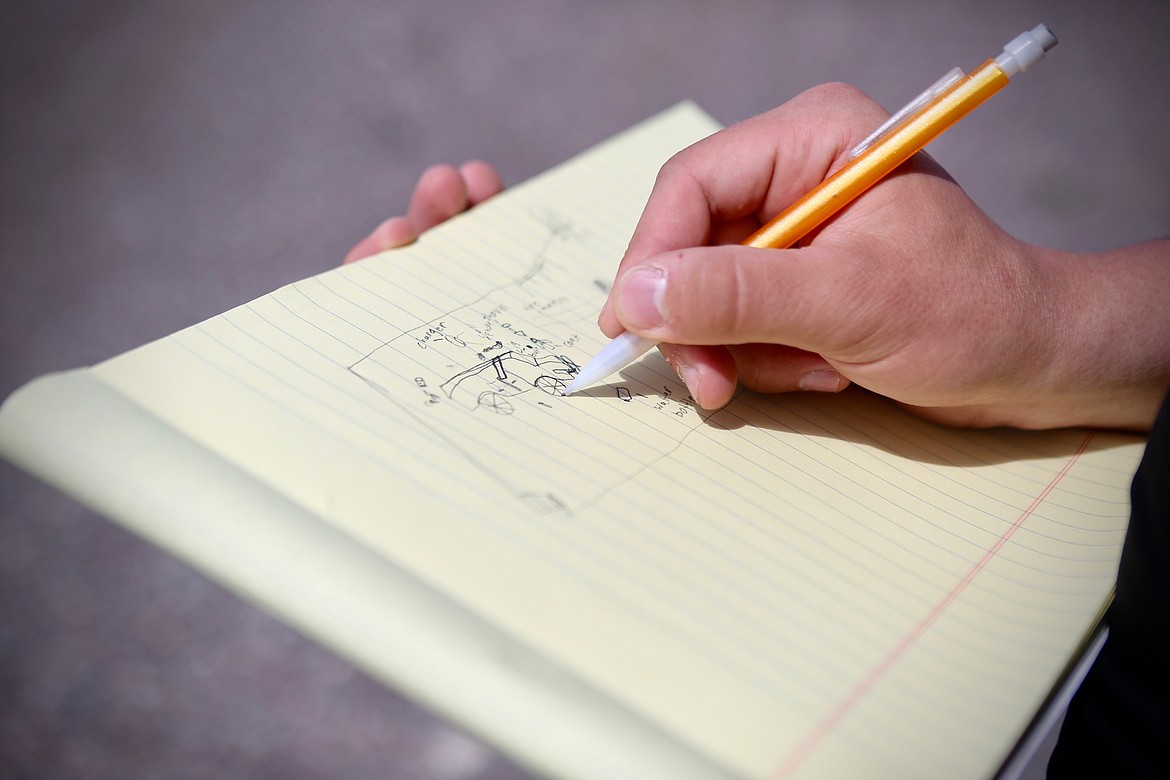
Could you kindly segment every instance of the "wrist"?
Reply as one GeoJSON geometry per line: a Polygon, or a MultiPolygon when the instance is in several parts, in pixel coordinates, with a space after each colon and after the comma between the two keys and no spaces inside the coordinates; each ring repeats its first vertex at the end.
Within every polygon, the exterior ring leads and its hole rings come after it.
{"type": "Polygon", "coordinates": [[[1166,300],[1170,290],[1170,241],[1161,241],[1102,253],[1084,254],[1027,246],[1041,286],[1035,295],[1043,334],[1034,400],[1029,405],[1022,422],[1027,428],[1078,425],[1148,431],[1170,382],[1170,310],[1166,300]]]}

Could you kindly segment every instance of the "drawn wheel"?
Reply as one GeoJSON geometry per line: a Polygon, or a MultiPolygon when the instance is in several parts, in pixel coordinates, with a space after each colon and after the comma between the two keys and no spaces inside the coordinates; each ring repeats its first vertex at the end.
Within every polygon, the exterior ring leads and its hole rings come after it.
{"type": "Polygon", "coordinates": [[[548,375],[543,375],[534,380],[533,386],[550,395],[562,395],[564,390],[567,386],[567,383],[556,377],[548,375]]]}
{"type": "Polygon", "coordinates": [[[514,413],[514,408],[505,396],[493,391],[485,391],[478,396],[477,400],[478,406],[496,414],[503,415],[510,415],[514,413]]]}

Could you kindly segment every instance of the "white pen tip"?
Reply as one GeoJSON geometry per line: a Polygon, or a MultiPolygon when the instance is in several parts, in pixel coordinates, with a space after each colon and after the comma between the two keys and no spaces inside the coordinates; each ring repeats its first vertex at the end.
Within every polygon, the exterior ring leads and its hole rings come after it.
{"type": "Polygon", "coordinates": [[[568,396],[583,388],[587,383],[582,381],[583,375],[579,373],[562,391],[562,396],[568,396]]]}
{"type": "Polygon", "coordinates": [[[563,395],[567,396],[604,379],[614,373],[627,366],[654,346],[656,342],[638,336],[628,331],[619,335],[608,344],[591,360],[581,369],[577,375],[563,391],[563,395]]]}

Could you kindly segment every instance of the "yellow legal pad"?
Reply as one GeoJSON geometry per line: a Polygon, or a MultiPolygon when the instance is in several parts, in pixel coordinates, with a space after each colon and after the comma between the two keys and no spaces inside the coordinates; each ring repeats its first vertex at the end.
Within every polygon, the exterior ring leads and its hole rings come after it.
{"type": "Polygon", "coordinates": [[[577,368],[604,343],[594,319],[659,167],[670,154],[718,128],[696,106],[683,104],[425,234],[415,245],[310,278],[89,369],[41,378],[15,393],[0,411],[0,447],[8,458],[191,563],[396,688],[496,744],[536,771],[567,778],[988,777],[995,772],[1087,638],[1110,594],[1128,515],[1128,484],[1143,447],[1138,437],[1090,431],[955,431],[924,422],[861,390],[834,396],[741,394],[722,411],[700,412],[662,358],[652,353],[609,383],[566,398],[559,392],[577,368]]]}

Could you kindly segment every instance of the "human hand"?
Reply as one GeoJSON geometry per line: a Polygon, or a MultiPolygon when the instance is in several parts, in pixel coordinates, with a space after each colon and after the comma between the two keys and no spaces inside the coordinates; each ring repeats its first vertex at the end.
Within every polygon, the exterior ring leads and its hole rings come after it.
{"type": "Polygon", "coordinates": [[[423,172],[415,186],[406,215],[392,217],[384,221],[368,236],[360,241],[346,254],[343,263],[348,264],[385,250],[404,246],[416,240],[421,233],[497,194],[503,190],[502,180],[495,168],[484,162],[476,160],[466,163],[458,168],[448,165],[435,165],[423,172]]]}
{"type": "Polygon", "coordinates": [[[1170,288],[1166,248],[1116,257],[1108,274],[1094,258],[1029,246],[1002,232],[925,153],[917,155],[791,250],[757,249],[727,244],[740,241],[843,164],[848,151],[887,116],[883,110],[860,92],[843,85],[827,85],[806,92],[777,109],[723,131],[679,153],[663,167],[625,255],[599,322],[608,337],[629,330],[662,343],[663,353],[704,409],[725,405],[740,382],[754,391],[840,390],[852,382],[889,397],[930,418],[955,425],[1045,427],[1080,424],[1143,428],[1151,421],[1170,373],[1166,343],[1170,320],[1161,302],[1170,288]],[[1137,322],[1151,327],[1154,339],[1122,338],[1137,322]]]}

